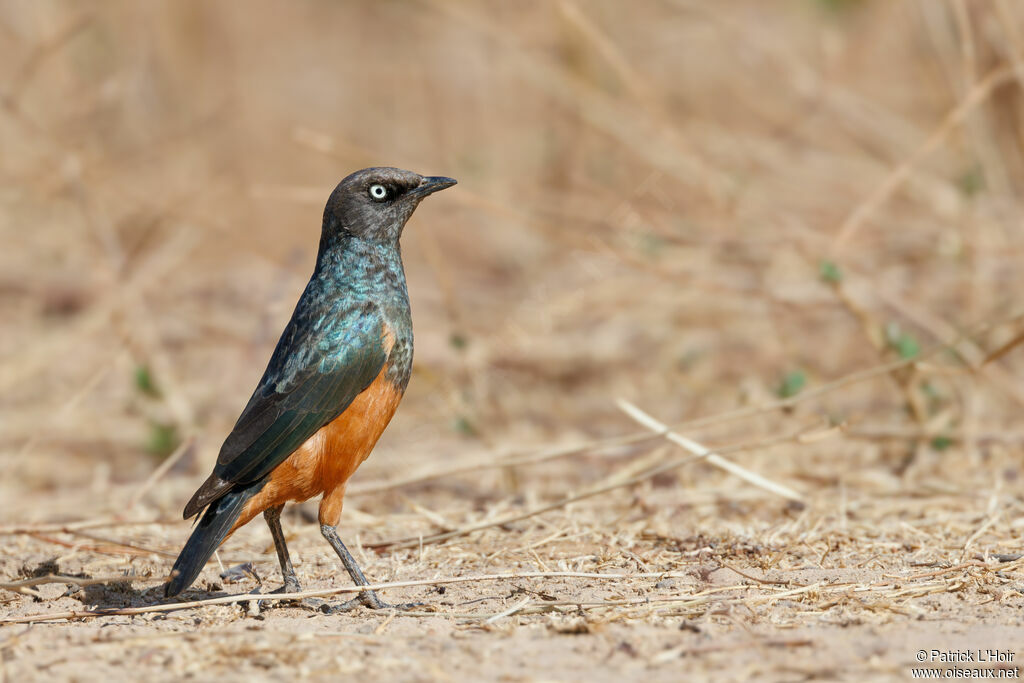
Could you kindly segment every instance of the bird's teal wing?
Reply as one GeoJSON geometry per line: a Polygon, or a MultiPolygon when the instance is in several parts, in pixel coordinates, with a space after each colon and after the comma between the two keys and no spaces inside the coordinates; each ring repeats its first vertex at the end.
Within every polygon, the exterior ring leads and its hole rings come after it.
{"type": "Polygon", "coordinates": [[[185,518],[192,516],[237,484],[248,485],[265,477],[317,431],[343,413],[352,401],[371,384],[386,364],[388,351],[384,339],[384,324],[375,307],[356,306],[340,311],[336,307],[327,315],[312,317],[304,312],[309,309],[300,301],[274,352],[262,379],[223,445],[212,475],[196,493],[185,509],[185,518]]]}

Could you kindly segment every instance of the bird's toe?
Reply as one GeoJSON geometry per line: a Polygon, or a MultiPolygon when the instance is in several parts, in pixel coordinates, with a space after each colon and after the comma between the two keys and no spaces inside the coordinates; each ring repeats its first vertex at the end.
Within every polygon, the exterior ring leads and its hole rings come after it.
{"type": "Polygon", "coordinates": [[[364,591],[356,597],[338,605],[334,605],[324,604],[318,609],[325,614],[337,614],[349,612],[359,607],[364,607],[375,610],[384,610],[391,609],[401,611],[405,611],[425,605],[417,602],[409,603],[393,604],[382,601],[374,591],[364,591]]]}

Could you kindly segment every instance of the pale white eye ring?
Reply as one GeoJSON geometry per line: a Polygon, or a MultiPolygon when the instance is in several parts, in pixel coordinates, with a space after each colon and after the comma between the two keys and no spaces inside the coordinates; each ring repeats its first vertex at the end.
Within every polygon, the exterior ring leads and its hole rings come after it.
{"type": "Polygon", "coordinates": [[[388,193],[387,189],[384,185],[378,184],[374,184],[369,187],[368,192],[372,199],[377,200],[382,200],[386,198],[388,193]]]}

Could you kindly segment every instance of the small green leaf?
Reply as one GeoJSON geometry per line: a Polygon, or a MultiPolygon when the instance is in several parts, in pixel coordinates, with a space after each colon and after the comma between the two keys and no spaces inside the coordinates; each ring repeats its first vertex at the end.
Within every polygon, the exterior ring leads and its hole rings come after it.
{"type": "Polygon", "coordinates": [[[666,241],[659,235],[651,233],[644,233],[639,236],[639,249],[649,256],[656,256],[663,250],[666,245],[666,241]]]}
{"type": "Polygon", "coordinates": [[[786,373],[783,377],[777,390],[777,394],[782,398],[789,398],[796,395],[806,385],[806,377],[803,371],[795,370],[786,373]]]}
{"type": "Polygon", "coordinates": [[[151,421],[147,438],[146,447],[147,452],[160,458],[165,458],[175,451],[181,441],[176,425],[151,421]]]}
{"type": "Polygon", "coordinates": [[[468,345],[468,339],[462,334],[458,332],[452,332],[449,338],[449,342],[452,347],[456,349],[465,349],[468,345]]]}
{"type": "Polygon", "coordinates": [[[927,381],[922,383],[920,388],[923,395],[931,400],[938,400],[942,398],[942,394],[936,386],[931,382],[927,381]]]}
{"type": "Polygon", "coordinates": [[[915,338],[908,334],[903,334],[896,343],[895,347],[901,358],[906,359],[911,359],[917,357],[920,352],[920,346],[915,338]]]}
{"type": "Polygon", "coordinates": [[[839,284],[842,280],[842,274],[840,269],[835,262],[828,260],[822,260],[820,264],[819,270],[821,278],[826,282],[830,284],[839,284]]]}
{"type": "Polygon", "coordinates": [[[860,0],[815,0],[815,4],[822,10],[829,13],[838,15],[840,13],[851,9],[856,5],[860,3],[860,0]]]}
{"type": "Polygon", "coordinates": [[[476,429],[467,417],[460,415],[455,418],[453,422],[453,430],[460,434],[468,436],[474,436],[478,433],[476,429]]]}
{"type": "Polygon", "coordinates": [[[700,349],[691,349],[679,356],[676,361],[676,368],[681,371],[686,371],[691,369],[704,358],[705,352],[700,349]]]}
{"type": "Polygon", "coordinates": [[[140,365],[135,368],[134,381],[135,385],[138,390],[145,395],[154,398],[160,397],[161,393],[154,380],[148,366],[144,365],[140,365]]]}
{"type": "Polygon", "coordinates": [[[948,449],[953,444],[953,440],[949,437],[940,435],[933,438],[931,442],[931,447],[937,451],[942,451],[948,449]]]}
{"type": "Polygon", "coordinates": [[[961,192],[968,197],[972,197],[984,190],[986,185],[984,175],[981,166],[976,164],[964,172],[957,180],[957,184],[961,192]]]}
{"type": "Polygon", "coordinates": [[[898,323],[892,322],[886,326],[886,339],[890,347],[896,351],[902,359],[911,359],[917,357],[920,352],[920,345],[914,336],[909,333],[902,330],[898,323]]]}

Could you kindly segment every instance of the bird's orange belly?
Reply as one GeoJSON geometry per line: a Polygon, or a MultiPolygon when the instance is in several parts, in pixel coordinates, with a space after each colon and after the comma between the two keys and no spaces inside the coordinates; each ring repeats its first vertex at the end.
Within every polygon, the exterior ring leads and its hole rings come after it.
{"type": "Polygon", "coordinates": [[[242,512],[232,531],[244,525],[262,511],[292,501],[303,501],[320,494],[324,495],[320,513],[321,523],[337,524],[346,482],[367,457],[392,418],[402,397],[402,391],[386,379],[386,365],[371,385],[356,397],[343,413],[319,430],[271,473],[265,486],[243,506],[242,512]]]}

